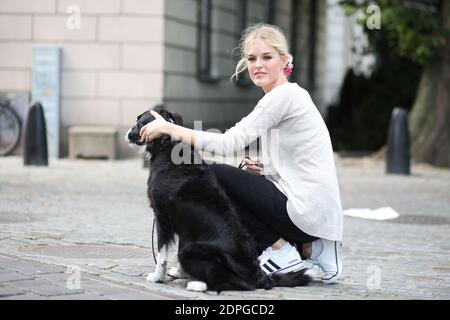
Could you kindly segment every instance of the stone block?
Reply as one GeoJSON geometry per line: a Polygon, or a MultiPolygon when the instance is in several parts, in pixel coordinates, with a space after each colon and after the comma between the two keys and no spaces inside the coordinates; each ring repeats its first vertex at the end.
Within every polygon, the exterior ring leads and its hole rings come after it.
{"type": "Polygon", "coordinates": [[[30,280],[34,279],[34,277],[29,275],[22,274],[18,272],[12,271],[8,271],[10,272],[4,272],[0,273],[0,283],[8,282],[9,281],[26,280],[30,280]]]}
{"type": "Polygon", "coordinates": [[[68,127],[74,125],[96,126],[99,125],[99,119],[101,119],[101,125],[108,126],[117,126],[120,122],[121,117],[120,108],[120,103],[118,99],[81,98],[74,97],[72,98],[63,97],[61,101],[62,109],[62,118],[64,126],[68,127]]]}
{"type": "Polygon", "coordinates": [[[2,15],[0,18],[0,40],[31,40],[32,20],[31,16],[6,15],[2,15]]]}
{"type": "Polygon", "coordinates": [[[55,13],[55,0],[35,0],[31,1],[27,0],[2,0],[0,3],[0,12],[5,13],[30,13],[34,14],[41,13],[55,13]]]}
{"type": "Polygon", "coordinates": [[[31,71],[13,70],[0,70],[0,91],[31,91],[31,71]]]}
{"type": "Polygon", "coordinates": [[[94,97],[96,93],[96,76],[94,72],[81,72],[63,71],[62,74],[62,96],[66,98],[67,97],[94,97]]]}
{"type": "Polygon", "coordinates": [[[163,69],[164,57],[164,49],[162,45],[158,45],[150,44],[152,45],[132,44],[124,44],[123,49],[122,59],[122,63],[123,69],[130,70],[149,70],[162,73],[163,69]]]}
{"type": "Polygon", "coordinates": [[[147,97],[149,98],[160,99],[163,91],[162,86],[163,81],[161,73],[156,73],[144,72],[140,73],[134,72],[123,72],[119,71],[115,72],[108,72],[99,72],[98,77],[98,95],[101,97],[105,97],[109,98],[113,97],[128,98],[142,98],[147,97]]]}
{"type": "Polygon", "coordinates": [[[0,67],[13,68],[31,68],[32,54],[31,56],[32,50],[31,51],[32,46],[31,43],[21,42],[4,42],[1,44],[0,57],[0,67]]]}
{"type": "Polygon", "coordinates": [[[20,292],[24,290],[26,291],[30,291],[34,294],[47,297],[64,295],[79,294],[85,292],[81,289],[70,289],[64,286],[59,286],[52,283],[48,281],[42,280],[23,280],[21,281],[15,281],[10,283],[12,288],[14,288],[20,292]]]}
{"type": "Polygon", "coordinates": [[[67,13],[67,10],[69,7],[74,5],[79,7],[82,14],[118,14],[120,11],[120,0],[109,0],[105,2],[104,0],[58,0],[58,13],[67,13]]]}
{"type": "Polygon", "coordinates": [[[25,275],[35,275],[55,273],[60,273],[64,272],[64,268],[59,266],[49,265],[42,263],[34,261],[26,260],[28,261],[17,261],[14,260],[10,261],[0,261],[0,267],[7,270],[10,272],[15,271],[25,275]]]}
{"type": "Polygon", "coordinates": [[[122,16],[117,17],[101,16],[99,18],[99,41],[106,41],[141,42],[156,43],[158,44],[163,43],[164,21],[162,17],[158,17],[122,16]]]}
{"type": "Polygon", "coordinates": [[[0,298],[2,298],[3,300],[4,297],[11,296],[23,295],[26,292],[23,290],[19,289],[4,285],[2,286],[0,286],[0,298]]]}
{"type": "Polygon", "coordinates": [[[60,40],[71,41],[75,41],[96,40],[96,17],[89,17],[83,16],[79,29],[72,29],[67,26],[68,16],[40,15],[36,15],[34,18],[33,38],[36,40],[41,40],[56,41],[60,40]]]}
{"type": "Polygon", "coordinates": [[[87,69],[91,70],[118,69],[120,68],[120,44],[85,43],[66,43],[61,44],[63,54],[62,65],[64,69],[87,69]]]}
{"type": "MultiPolygon", "coordinates": [[[[150,1],[146,0],[123,0],[123,13],[128,14],[140,14],[155,15],[162,16],[164,13],[165,0],[154,0],[150,1]]],[[[177,1],[178,3],[181,1],[177,1]]]]}
{"type": "Polygon", "coordinates": [[[114,127],[80,126],[74,126],[69,128],[69,158],[74,159],[79,157],[84,158],[106,158],[110,160],[116,159],[117,155],[117,131],[114,127]]]}

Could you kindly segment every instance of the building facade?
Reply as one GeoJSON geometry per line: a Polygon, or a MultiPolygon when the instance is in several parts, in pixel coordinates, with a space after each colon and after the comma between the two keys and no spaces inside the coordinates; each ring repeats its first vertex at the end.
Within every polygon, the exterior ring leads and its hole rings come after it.
{"type": "MultiPolygon", "coordinates": [[[[55,46],[61,48],[61,94],[60,98],[61,156],[67,156],[68,127],[79,125],[112,126],[122,135],[138,115],[156,103],[165,103],[169,109],[181,113],[187,126],[192,127],[195,120],[202,120],[203,129],[216,128],[223,131],[251,111],[257,101],[263,94],[262,90],[251,85],[247,77],[242,77],[238,84],[230,80],[237,58],[233,49],[237,46],[243,29],[250,24],[261,22],[276,24],[284,30],[290,42],[295,66],[290,81],[297,82],[310,92],[320,112],[325,115],[327,106],[337,98],[341,83],[347,69],[352,62],[352,46],[351,23],[344,15],[336,0],[76,0],[1,0],[0,5],[0,95],[9,96],[19,93],[28,94],[32,91],[32,46],[55,46]]],[[[123,158],[132,154],[124,141],[119,143],[119,153],[123,158]]]]}

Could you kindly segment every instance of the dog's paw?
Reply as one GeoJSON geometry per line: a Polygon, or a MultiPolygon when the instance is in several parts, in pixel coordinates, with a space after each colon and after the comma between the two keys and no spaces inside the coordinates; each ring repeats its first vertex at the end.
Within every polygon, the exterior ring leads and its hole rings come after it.
{"type": "Polygon", "coordinates": [[[168,272],[167,271],[167,275],[176,279],[182,279],[189,278],[189,275],[185,272],[184,271],[179,265],[178,267],[174,267],[170,268],[168,272]]]}
{"type": "Polygon", "coordinates": [[[147,281],[155,283],[159,283],[164,281],[164,275],[160,273],[152,272],[154,273],[149,273],[146,279],[147,281]]]}
{"type": "Polygon", "coordinates": [[[181,278],[181,274],[179,270],[180,269],[176,267],[172,267],[168,270],[167,275],[176,279],[181,278]]]}
{"type": "Polygon", "coordinates": [[[187,283],[187,290],[191,291],[202,292],[207,291],[207,285],[205,282],[199,281],[191,281],[187,283]]]}

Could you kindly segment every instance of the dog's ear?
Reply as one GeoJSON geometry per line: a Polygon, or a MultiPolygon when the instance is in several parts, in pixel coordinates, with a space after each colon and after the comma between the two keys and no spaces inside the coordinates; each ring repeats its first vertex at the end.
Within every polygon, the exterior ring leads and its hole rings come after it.
{"type": "Polygon", "coordinates": [[[156,105],[155,107],[150,110],[152,110],[156,112],[160,115],[167,121],[172,118],[171,115],[171,113],[162,105],[156,105]]]}
{"type": "Polygon", "coordinates": [[[161,113],[162,110],[167,111],[164,105],[162,104],[157,104],[153,106],[150,110],[153,110],[158,113],[161,113]]]}
{"type": "Polygon", "coordinates": [[[167,110],[163,104],[160,104],[156,105],[151,109],[161,115],[166,121],[170,121],[178,125],[182,125],[183,123],[182,117],[177,113],[172,113],[167,110]]]}
{"type": "Polygon", "coordinates": [[[172,113],[172,117],[173,121],[176,125],[180,125],[181,127],[183,125],[183,121],[181,115],[180,115],[177,113],[172,113]]]}
{"type": "Polygon", "coordinates": [[[157,113],[162,116],[162,117],[166,119],[166,115],[168,112],[163,104],[158,104],[153,106],[149,109],[148,114],[150,115],[151,119],[150,121],[153,121],[154,119],[155,118],[151,115],[151,111],[153,111],[157,113]]]}

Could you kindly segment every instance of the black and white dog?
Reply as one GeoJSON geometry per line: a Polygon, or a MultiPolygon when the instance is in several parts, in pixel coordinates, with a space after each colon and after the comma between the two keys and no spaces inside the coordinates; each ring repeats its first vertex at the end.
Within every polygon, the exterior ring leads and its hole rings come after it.
{"type": "MultiPolygon", "coordinates": [[[[148,281],[163,282],[165,278],[169,245],[174,242],[175,233],[179,238],[178,261],[184,271],[199,281],[201,289],[193,287],[187,289],[203,291],[207,289],[220,291],[225,290],[253,290],[257,288],[269,289],[277,286],[292,287],[306,285],[311,278],[303,270],[285,274],[266,275],[259,267],[257,246],[253,238],[247,231],[229,199],[219,184],[214,174],[203,161],[197,161],[201,157],[191,146],[182,145],[187,148],[179,148],[183,142],[174,141],[168,136],[163,136],[145,144],[146,152],[150,153],[150,175],[148,179],[148,197],[155,214],[158,240],[158,254],[156,270],[147,277],[148,281]],[[176,146],[182,152],[190,151],[190,163],[173,162],[173,151],[176,146]]],[[[127,132],[126,137],[130,144],[143,145],[139,130],[155,118],[147,111],[137,117],[137,124],[127,132]]],[[[182,120],[179,115],[168,111],[160,104],[152,108],[166,120],[182,126],[182,120]]]]}

